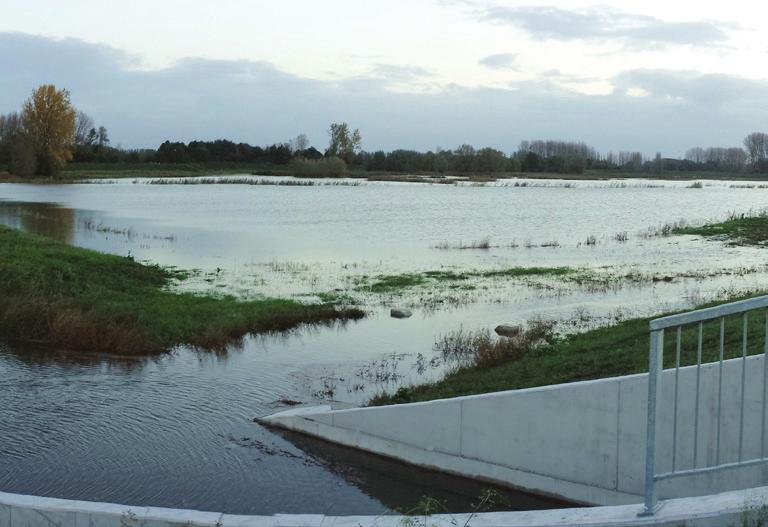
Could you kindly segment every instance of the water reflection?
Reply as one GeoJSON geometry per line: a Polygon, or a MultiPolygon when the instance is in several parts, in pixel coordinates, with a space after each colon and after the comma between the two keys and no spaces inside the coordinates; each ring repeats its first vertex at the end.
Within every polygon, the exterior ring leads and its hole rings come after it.
{"type": "Polygon", "coordinates": [[[144,357],[131,357],[102,355],[90,353],[85,353],[59,349],[34,343],[0,341],[0,360],[4,357],[8,360],[13,360],[27,367],[47,367],[53,365],[63,370],[80,370],[84,368],[98,368],[109,371],[132,372],[138,372],[149,362],[157,361],[163,359],[144,357]]]}
{"type": "Polygon", "coordinates": [[[46,236],[67,243],[72,243],[75,237],[76,227],[76,214],[74,209],[63,207],[53,203],[28,203],[0,200],[0,223],[40,235],[46,236]]]}
{"type": "Polygon", "coordinates": [[[532,510],[568,507],[575,507],[573,503],[510,490],[490,484],[407,465],[394,460],[319,440],[302,434],[275,430],[279,435],[309,455],[328,470],[338,475],[378,500],[391,510],[406,513],[415,509],[423,498],[428,497],[447,505],[452,513],[472,512],[476,509],[481,494],[491,489],[497,497],[484,508],[484,512],[500,510],[532,510]]]}

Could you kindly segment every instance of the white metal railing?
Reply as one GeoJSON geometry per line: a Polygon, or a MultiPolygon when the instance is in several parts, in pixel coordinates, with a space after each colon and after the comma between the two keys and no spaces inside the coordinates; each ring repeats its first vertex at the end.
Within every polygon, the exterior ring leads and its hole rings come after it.
{"type": "Polygon", "coordinates": [[[645,481],[645,506],[642,515],[653,515],[658,503],[656,486],[660,481],[678,477],[689,476],[766,463],[766,404],[768,397],[768,328],[768,295],[657,319],[650,321],[650,338],[645,481]],[[726,316],[742,315],[740,410],[737,455],[737,461],[721,462],[721,419],[723,395],[723,366],[725,351],[726,316]],[[762,421],[759,455],[744,460],[744,416],[748,345],[749,314],[757,310],[763,310],[765,329],[765,341],[763,345],[762,402],[762,421]],[[698,459],[699,443],[699,410],[701,402],[701,375],[704,322],[719,320],[719,363],[718,367],[715,451],[714,462],[703,463],[698,459]],[[692,466],[681,469],[677,458],[678,434],[678,408],[682,327],[694,324],[698,326],[696,361],[693,435],[692,439],[693,459],[692,466]],[[675,330],[675,353],[672,437],[671,470],[658,474],[656,464],[658,451],[659,399],[661,392],[664,352],[664,335],[667,330],[675,330]]]}

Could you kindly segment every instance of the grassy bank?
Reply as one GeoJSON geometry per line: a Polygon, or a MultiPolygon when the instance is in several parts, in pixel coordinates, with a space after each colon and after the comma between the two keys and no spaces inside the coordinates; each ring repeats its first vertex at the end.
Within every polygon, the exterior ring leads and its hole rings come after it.
{"type": "Polygon", "coordinates": [[[734,216],[723,222],[694,227],[680,227],[673,229],[672,234],[678,234],[696,235],[707,237],[715,237],[725,240],[734,245],[753,245],[762,246],[768,242],[768,214],[763,213],[755,215],[743,215],[734,216]]]}
{"type": "MultiPolygon", "coordinates": [[[[374,405],[406,403],[513,389],[518,389],[645,372],[648,368],[649,324],[650,318],[637,318],[614,325],[556,339],[551,343],[516,354],[513,358],[489,365],[473,364],[458,368],[438,382],[402,388],[394,394],[377,395],[369,403],[374,405]]],[[[730,317],[726,322],[725,358],[741,356],[741,317],[730,317]]],[[[765,316],[753,315],[748,330],[749,354],[762,353],[765,333],[765,316]]],[[[705,362],[717,360],[719,347],[719,324],[717,322],[704,325],[703,358],[705,362]]],[[[696,363],[697,331],[695,327],[685,329],[682,334],[681,361],[683,365],[696,363]]],[[[665,368],[673,367],[675,338],[665,338],[665,368]]]]}
{"type": "Polygon", "coordinates": [[[227,297],[218,298],[170,292],[165,289],[173,279],[183,277],[182,273],[153,266],[143,265],[126,258],[73,247],[44,238],[0,226],[0,338],[42,342],[66,349],[124,355],[160,354],[177,345],[189,345],[207,349],[220,349],[249,333],[290,329],[302,323],[316,323],[363,317],[362,311],[325,305],[305,305],[291,300],[267,299],[244,302],[227,297]]]}

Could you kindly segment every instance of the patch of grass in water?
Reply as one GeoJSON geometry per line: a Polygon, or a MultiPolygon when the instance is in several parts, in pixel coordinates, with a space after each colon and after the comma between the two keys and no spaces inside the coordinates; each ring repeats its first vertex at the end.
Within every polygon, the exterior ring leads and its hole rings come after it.
{"type": "MultiPolygon", "coordinates": [[[[393,394],[381,394],[369,401],[370,405],[396,404],[563,383],[648,372],[649,321],[659,316],[627,320],[612,326],[599,328],[568,336],[524,354],[490,366],[472,365],[459,368],[440,381],[416,386],[403,387],[393,394]]],[[[725,347],[727,359],[741,355],[741,315],[726,318],[725,347]]],[[[719,346],[719,323],[715,321],[704,325],[703,342],[703,363],[718,360],[719,346]]],[[[753,316],[749,318],[748,335],[748,354],[762,354],[765,329],[764,316],[753,316]]],[[[695,325],[683,329],[681,344],[681,365],[695,364],[696,358],[698,331],[695,325]]],[[[675,351],[675,337],[665,339],[664,368],[674,367],[675,351]]],[[[726,301],[742,300],[756,295],[732,298],[726,301]]],[[[706,307],[727,302],[723,301],[698,307],[706,307]]]]}
{"type": "Polygon", "coordinates": [[[329,304],[307,305],[287,299],[263,299],[244,302],[229,296],[214,297],[168,291],[167,287],[173,280],[185,277],[184,272],[136,263],[131,259],[74,247],[45,238],[0,226],[0,338],[41,342],[65,349],[121,355],[146,355],[162,353],[178,345],[188,345],[217,351],[238,340],[248,333],[287,330],[304,323],[321,323],[335,320],[361,318],[365,313],[355,308],[341,309],[329,304]]]}
{"type": "Polygon", "coordinates": [[[424,276],[430,278],[434,279],[438,281],[461,281],[469,279],[470,275],[466,273],[459,273],[451,271],[427,271],[423,273],[424,276]]]}
{"type": "Polygon", "coordinates": [[[425,279],[423,275],[412,273],[406,273],[394,275],[384,275],[377,277],[377,281],[370,285],[366,286],[362,286],[362,289],[375,293],[388,293],[397,291],[420,285],[424,283],[425,279]]]}
{"type": "Polygon", "coordinates": [[[316,295],[323,303],[331,305],[355,305],[359,302],[354,298],[342,291],[329,291],[319,293],[316,295]]]}
{"type": "Polygon", "coordinates": [[[538,276],[563,276],[577,272],[575,269],[567,267],[513,267],[505,269],[486,271],[481,271],[472,273],[473,276],[484,277],[515,277],[538,276]]]}
{"type": "MultiPolygon", "coordinates": [[[[389,275],[381,275],[376,277],[376,281],[369,285],[365,279],[358,281],[356,289],[359,291],[375,293],[397,293],[407,289],[419,286],[445,282],[460,282],[475,278],[509,278],[539,276],[562,276],[576,273],[577,270],[566,267],[514,267],[505,269],[480,271],[469,271],[459,272],[447,270],[434,270],[417,273],[408,273],[389,275]]],[[[463,284],[459,286],[454,284],[448,288],[470,290],[475,289],[476,286],[463,284]]]]}
{"type": "Polygon", "coordinates": [[[732,216],[724,222],[708,224],[696,227],[690,226],[674,228],[672,234],[683,235],[696,235],[706,237],[719,237],[734,245],[764,246],[768,241],[768,213],[764,212],[756,215],[741,214],[732,216]]]}

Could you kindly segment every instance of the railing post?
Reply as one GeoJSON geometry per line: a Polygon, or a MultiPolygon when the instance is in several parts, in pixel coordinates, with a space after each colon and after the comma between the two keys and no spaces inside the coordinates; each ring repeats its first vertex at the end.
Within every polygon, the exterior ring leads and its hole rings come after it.
{"type": "Polygon", "coordinates": [[[661,384],[661,376],[663,369],[663,347],[664,329],[660,330],[652,330],[650,334],[648,393],[647,432],[646,449],[645,484],[645,504],[644,509],[639,515],[644,516],[649,516],[654,514],[657,508],[657,499],[655,483],[656,442],[657,422],[657,403],[659,396],[661,384]]]}

